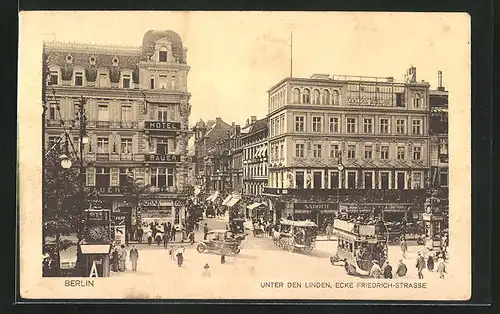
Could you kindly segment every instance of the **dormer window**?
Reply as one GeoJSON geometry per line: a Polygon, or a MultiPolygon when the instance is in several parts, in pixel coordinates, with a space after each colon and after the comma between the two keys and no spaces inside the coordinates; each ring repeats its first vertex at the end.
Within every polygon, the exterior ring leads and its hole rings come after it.
{"type": "Polygon", "coordinates": [[[75,72],[75,86],[83,86],[83,72],[75,72]]]}
{"type": "Polygon", "coordinates": [[[50,85],[58,85],[59,72],[57,71],[50,71],[50,85]]]}
{"type": "Polygon", "coordinates": [[[125,74],[124,76],[123,74],[123,83],[122,81],[123,88],[130,88],[130,85],[131,79],[129,74],[125,74]]]}
{"type": "Polygon", "coordinates": [[[114,57],[112,61],[113,65],[114,66],[118,66],[119,65],[119,61],[117,57],[114,57]]]}
{"type": "Polygon", "coordinates": [[[159,62],[167,62],[167,57],[168,53],[166,49],[164,48],[162,48],[159,52],[159,62]]]}

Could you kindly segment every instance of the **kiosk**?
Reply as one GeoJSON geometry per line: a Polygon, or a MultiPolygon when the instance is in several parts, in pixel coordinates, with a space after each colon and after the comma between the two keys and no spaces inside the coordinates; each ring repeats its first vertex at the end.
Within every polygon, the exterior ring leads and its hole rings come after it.
{"type": "Polygon", "coordinates": [[[85,243],[80,243],[80,249],[82,260],[82,276],[87,277],[110,277],[110,254],[113,234],[111,226],[111,215],[110,210],[104,209],[94,210],[96,209],[87,209],[85,212],[86,232],[85,237],[85,243]]]}
{"type": "Polygon", "coordinates": [[[436,213],[436,202],[435,198],[428,198],[425,205],[426,209],[426,212],[422,214],[422,219],[424,224],[425,236],[425,246],[429,249],[439,249],[441,246],[441,225],[443,220],[443,216],[436,213]]]}

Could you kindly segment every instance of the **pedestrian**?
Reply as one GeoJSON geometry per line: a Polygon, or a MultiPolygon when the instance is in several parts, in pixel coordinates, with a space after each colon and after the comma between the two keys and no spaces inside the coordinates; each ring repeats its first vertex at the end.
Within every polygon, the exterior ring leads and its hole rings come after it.
{"type": "Polygon", "coordinates": [[[199,221],[196,221],[195,226],[195,230],[198,231],[199,231],[199,221]]]}
{"type": "Polygon", "coordinates": [[[429,254],[429,255],[427,259],[427,268],[429,271],[433,271],[434,267],[434,258],[432,250],[429,254]]]}
{"type": "Polygon", "coordinates": [[[208,231],[209,231],[207,223],[205,223],[204,226],[203,230],[204,232],[204,240],[208,239],[207,238],[208,231]]]}
{"type": "Polygon", "coordinates": [[[407,266],[404,264],[402,259],[400,259],[399,262],[398,267],[396,271],[396,274],[400,277],[404,277],[406,275],[407,271],[407,266]]]}
{"type": "Polygon", "coordinates": [[[422,252],[418,252],[417,263],[416,261],[416,266],[418,273],[418,277],[419,279],[423,279],[424,277],[422,272],[424,268],[425,270],[426,265],[425,260],[421,253],[422,252]]]}
{"type": "Polygon", "coordinates": [[[403,237],[401,240],[400,248],[401,246],[402,254],[403,258],[406,259],[406,253],[408,249],[407,243],[405,239],[403,237]]]}
{"type": "Polygon", "coordinates": [[[176,254],[177,258],[177,261],[178,267],[181,267],[183,263],[184,246],[180,245],[177,250],[176,254]]]}
{"type": "Polygon", "coordinates": [[[176,241],[176,230],[175,226],[172,226],[171,229],[171,241],[174,242],[176,241]]]}
{"type": "Polygon", "coordinates": [[[329,241],[331,240],[331,237],[333,230],[330,224],[328,223],[325,229],[326,234],[328,242],[329,241]]]}
{"type": "Polygon", "coordinates": [[[373,265],[370,271],[370,276],[374,278],[374,279],[378,279],[381,277],[382,271],[377,260],[372,260],[372,263],[373,265]]]}
{"type": "Polygon", "coordinates": [[[150,246],[152,243],[153,238],[152,237],[152,232],[150,228],[147,232],[147,237],[148,245],[150,246]]]}
{"type": "Polygon", "coordinates": [[[170,255],[172,261],[175,260],[175,256],[177,249],[177,247],[176,246],[172,246],[169,251],[169,255],[170,255]]]}
{"type": "Polygon", "coordinates": [[[139,254],[137,249],[135,245],[133,245],[131,250],[130,251],[130,260],[132,264],[132,271],[137,271],[137,261],[139,257],[139,254]]]}
{"type": "Polygon", "coordinates": [[[195,235],[193,230],[191,230],[189,234],[190,245],[193,245],[195,241],[195,235]]]}
{"type": "Polygon", "coordinates": [[[119,268],[122,272],[126,270],[127,250],[126,252],[125,246],[123,243],[121,246],[121,249],[119,253],[119,257],[120,263],[119,268]]]}
{"type": "Polygon", "coordinates": [[[142,243],[143,233],[144,233],[142,228],[140,226],[139,229],[137,231],[138,242],[141,243],[142,243]]]}
{"type": "Polygon", "coordinates": [[[446,273],[446,265],[444,260],[443,255],[439,254],[438,256],[437,265],[437,270],[439,274],[439,278],[442,279],[444,279],[444,273],[446,273]]]}
{"type": "Polygon", "coordinates": [[[164,248],[167,248],[168,246],[169,239],[169,235],[166,231],[163,235],[164,248]]]}
{"type": "Polygon", "coordinates": [[[118,247],[115,247],[113,252],[112,253],[111,261],[112,265],[112,269],[115,273],[116,272],[119,270],[119,256],[118,247]]]}
{"type": "Polygon", "coordinates": [[[157,233],[156,236],[155,241],[157,242],[157,246],[161,246],[160,245],[162,241],[162,237],[163,238],[161,234],[159,233],[157,233]]]}
{"type": "Polygon", "coordinates": [[[209,270],[209,266],[210,267],[208,263],[206,263],[203,268],[204,268],[203,275],[203,277],[211,277],[209,270]]]}
{"type": "Polygon", "coordinates": [[[383,270],[383,275],[385,279],[391,279],[393,278],[392,271],[392,267],[389,262],[390,261],[386,261],[385,266],[383,270]]]}

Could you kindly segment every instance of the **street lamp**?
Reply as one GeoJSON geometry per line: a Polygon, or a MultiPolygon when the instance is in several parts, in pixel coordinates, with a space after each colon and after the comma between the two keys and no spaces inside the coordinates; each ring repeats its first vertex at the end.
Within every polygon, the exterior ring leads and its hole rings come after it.
{"type": "Polygon", "coordinates": [[[337,185],[337,211],[340,211],[340,188],[342,188],[343,184],[342,183],[343,175],[342,171],[344,170],[344,166],[340,161],[338,165],[337,164],[337,168],[339,172],[339,179],[340,187],[338,187],[337,185]],[[342,173],[342,177],[341,179],[341,175],[342,173]]]}

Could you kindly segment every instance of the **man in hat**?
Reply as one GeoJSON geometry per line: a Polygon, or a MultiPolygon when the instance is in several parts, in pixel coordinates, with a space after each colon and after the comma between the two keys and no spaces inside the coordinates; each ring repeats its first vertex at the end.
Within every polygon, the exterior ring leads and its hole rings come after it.
{"type": "Polygon", "coordinates": [[[210,277],[209,266],[209,265],[207,262],[204,266],[203,278],[204,277],[210,277]]]}
{"type": "Polygon", "coordinates": [[[402,262],[404,261],[400,259],[399,262],[398,267],[396,271],[396,274],[400,277],[404,277],[406,275],[407,271],[407,266],[402,262]]]}
{"type": "Polygon", "coordinates": [[[405,260],[406,258],[406,253],[408,249],[407,243],[403,237],[401,240],[400,248],[401,247],[402,252],[402,256],[405,260]]]}
{"type": "Polygon", "coordinates": [[[417,263],[416,261],[416,266],[418,273],[418,277],[419,279],[423,279],[424,277],[422,272],[423,270],[426,266],[425,258],[423,256],[421,252],[418,252],[417,263]]]}
{"type": "Polygon", "coordinates": [[[373,265],[370,271],[370,276],[371,276],[375,279],[379,279],[382,273],[382,271],[377,260],[372,260],[372,263],[373,265]]]}

